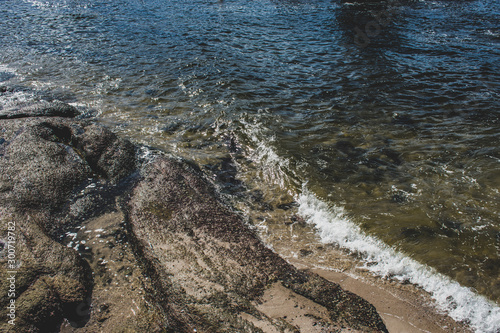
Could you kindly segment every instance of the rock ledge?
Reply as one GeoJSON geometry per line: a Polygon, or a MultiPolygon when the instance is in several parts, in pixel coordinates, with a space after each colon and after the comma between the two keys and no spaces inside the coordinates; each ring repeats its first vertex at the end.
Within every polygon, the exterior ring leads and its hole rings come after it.
{"type": "Polygon", "coordinates": [[[92,121],[76,119],[77,109],[60,102],[42,102],[0,112],[0,295],[0,316],[7,319],[9,302],[15,301],[15,327],[3,320],[0,327],[5,332],[322,332],[360,331],[365,332],[387,332],[384,324],[373,306],[363,299],[307,270],[298,270],[263,244],[238,213],[224,203],[199,168],[191,163],[166,156],[159,152],[146,161],[138,157],[139,148],[92,121]],[[9,235],[14,237],[16,265],[9,267],[9,235]],[[9,295],[8,277],[15,271],[15,296],[9,295]],[[281,311],[288,306],[292,310],[286,315],[281,311]]]}

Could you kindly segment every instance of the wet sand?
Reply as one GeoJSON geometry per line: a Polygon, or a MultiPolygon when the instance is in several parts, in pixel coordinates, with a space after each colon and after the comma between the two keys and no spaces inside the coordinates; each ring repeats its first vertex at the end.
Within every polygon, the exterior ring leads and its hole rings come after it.
{"type": "Polygon", "coordinates": [[[463,324],[455,321],[447,315],[438,312],[432,304],[432,300],[428,294],[410,284],[404,284],[375,277],[359,269],[354,272],[340,272],[312,266],[302,259],[292,258],[287,258],[292,264],[301,269],[306,268],[331,281],[338,283],[341,287],[362,297],[373,304],[383,319],[389,331],[397,333],[448,332],[473,332],[470,328],[463,324]]]}
{"type": "MultiPolygon", "coordinates": [[[[429,332],[433,333],[456,332],[474,332],[465,324],[457,322],[445,314],[440,313],[429,293],[411,284],[375,276],[366,269],[362,268],[363,264],[355,254],[348,254],[337,246],[332,244],[320,244],[317,234],[312,226],[304,223],[296,223],[288,225],[282,221],[290,220],[289,216],[280,212],[270,212],[265,216],[270,222],[260,229],[260,235],[265,243],[271,247],[282,257],[300,269],[308,269],[333,282],[338,283],[341,287],[358,295],[373,304],[382,318],[390,333],[414,333],[429,332]]],[[[293,307],[289,311],[293,312],[293,307]]]]}

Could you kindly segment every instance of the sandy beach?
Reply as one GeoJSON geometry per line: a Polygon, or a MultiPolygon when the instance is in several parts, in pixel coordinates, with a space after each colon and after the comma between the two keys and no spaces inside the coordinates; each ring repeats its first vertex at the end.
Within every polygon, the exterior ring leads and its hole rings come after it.
{"type": "Polygon", "coordinates": [[[333,282],[338,283],[341,287],[362,297],[374,305],[381,316],[389,331],[397,333],[446,332],[473,332],[468,326],[457,322],[445,314],[440,313],[432,304],[432,300],[428,294],[409,284],[404,285],[395,281],[391,281],[375,277],[359,269],[352,269],[348,272],[338,272],[312,266],[304,260],[293,258],[286,258],[295,266],[302,269],[308,269],[333,282]]]}
{"type": "MultiPolygon", "coordinates": [[[[264,218],[270,222],[264,227],[259,227],[260,235],[264,242],[282,257],[299,269],[308,269],[324,278],[338,284],[343,288],[365,299],[373,305],[382,318],[389,332],[401,333],[440,332],[474,332],[466,323],[460,323],[440,311],[429,293],[410,283],[402,283],[397,280],[384,278],[375,275],[362,266],[366,265],[354,254],[350,254],[333,244],[313,245],[318,243],[317,234],[313,226],[300,221],[290,225],[284,224],[294,216],[292,211],[286,212],[275,211],[265,213],[264,218]]],[[[279,310],[284,313],[293,312],[293,308],[279,310]]]]}

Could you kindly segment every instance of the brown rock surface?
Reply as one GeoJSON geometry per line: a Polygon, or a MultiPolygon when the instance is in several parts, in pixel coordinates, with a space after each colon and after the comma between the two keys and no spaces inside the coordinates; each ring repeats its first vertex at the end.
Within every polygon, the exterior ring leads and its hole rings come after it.
{"type": "Polygon", "coordinates": [[[3,111],[0,115],[0,317],[7,318],[9,301],[16,300],[15,327],[1,320],[0,330],[15,332],[216,332],[336,332],[345,330],[386,331],[385,326],[373,306],[361,298],[310,272],[296,269],[263,244],[242,217],[222,201],[213,186],[196,166],[184,161],[165,157],[161,154],[148,161],[138,161],[136,147],[91,121],[74,119],[76,109],[58,102],[41,102],[36,105],[3,111]],[[277,299],[297,310],[283,315],[276,306],[277,299]],[[15,298],[9,295],[9,279],[15,270],[15,298]],[[15,265],[8,261],[14,248],[15,265]]]}
{"type": "MultiPolygon", "coordinates": [[[[161,303],[166,312],[172,319],[172,327],[180,331],[200,331],[219,332],[235,330],[259,331],[252,321],[267,321],[266,325],[277,325],[266,313],[259,310],[258,305],[267,290],[278,284],[294,295],[300,296],[325,309],[319,319],[327,330],[339,329],[344,326],[364,331],[384,331],[385,327],[373,306],[359,297],[343,290],[337,285],[307,271],[301,271],[289,264],[261,242],[249,226],[245,225],[242,218],[222,203],[212,187],[197,168],[178,160],[159,157],[145,168],[144,177],[134,190],[130,203],[129,227],[136,240],[137,248],[161,298],[161,303]]],[[[293,323],[284,319],[275,329],[295,330],[293,323]]]]}

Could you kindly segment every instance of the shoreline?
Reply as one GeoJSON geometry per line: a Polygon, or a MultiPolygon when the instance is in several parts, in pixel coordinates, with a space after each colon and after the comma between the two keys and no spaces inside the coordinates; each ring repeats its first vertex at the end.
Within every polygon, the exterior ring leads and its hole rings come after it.
{"type": "Polygon", "coordinates": [[[429,294],[411,284],[402,284],[396,281],[386,280],[359,269],[353,269],[343,272],[312,265],[304,260],[296,258],[289,258],[284,256],[286,260],[299,269],[307,269],[330,281],[337,283],[344,289],[356,294],[373,304],[382,318],[389,332],[421,333],[426,332],[454,332],[467,333],[475,331],[467,325],[456,321],[447,315],[442,313],[435,307],[429,294]]]}
{"type": "MultiPolygon", "coordinates": [[[[159,151],[143,156],[140,146],[118,136],[92,119],[78,118],[80,113],[76,108],[61,102],[40,101],[36,103],[2,110],[0,117],[3,139],[0,143],[0,168],[5,171],[1,178],[0,221],[16,221],[16,257],[22,264],[18,272],[21,277],[14,287],[16,295],[15,321],[11,328],[0,322],[1,331],[60,332],[110,332],[121,331],[144,332],[330,332],[389,332],[374,306],[361,297],[310,271],[298,269],[264,244],[240,214],[222,200],[214,185],[194,162],[169,156],[159,151]],[[276,317],[277,294],[285,294],[283,299],[291,310],[276,317]]],[[[2,298],[0,316],[6,319],[8,285],[1,283],[2,298]]],[[[1,259],[0,275],[5,282],[7,261],[1,259]]],[[[9,223],[3,223],[0,233],[4,235],[11,231],[4,229],[9,223]]],[[[0,256],[5,259],[5,251],[0,250],[0,256]]]]}
{"type": "MultiPolygon", "coordinates": [[[[473,332],[469,328],[438,312],[431,304],[430,298],[413,285],[401,284],[373,276],[356,267],[356,259],[338,250],[327,254],[336,261],[331,270],[311,264],[314,251],[301,250],[304,258],[298,260],[287,245],[274,244],[272,252],[261,237],[254,234],[243,221],[243,217],[220,200],[219,194],[194,163],[165,157],[160,153],[147,163],[137,156],[139,147],[91,121],[74,120],[76,109],[61,102],[41,102],[36,104],[6,111],[1,117],[7,139],[3,142],[6,159],[2,160],[9,174],[18,174],[17,168],[25,167],[25,159],[15,160],[17,149],[32,149],[36,159],[28,171],[42,163],[45,167],[30,174],[30,179],[12,177],[12,185],[24,184],[34,178],[50,181],[64,179],[52,197],[32,197],[29,193],[42,193],[47,184],[42,183],[32,192],[8,193],[2,200],[5,212],[21,220],[21,216],[33,216],[38,219],[34,222],[27,220],[20,226],[40,238],[40,248],[65,235],[71,237],[68,244],[58,248],[56,257],[73,256],[65,272],[56,278],[46,277],[59,294],[65,292],[59,280],[70,279],[81,291],[74,302],[69,296],[62,298],[60,306],[70,302],[78,305],[70,311],[77,313],[51,315],[59,305],[32,297],[41,287],[31,287],[20,296],[28,306],[20,307],[18,314],[28,327],[47,328],[42,323],[29,321],[31,310],[41,305],[47,313],[40,314],[40,318],[55,316],[50,328],[57,328],[61,319],[68,321],[59,326],[59,331],[85,332],[97,327],[102,331],[119,324],[119,319],[126,310],[118,308],[118,297],[113,301],[107,292],[111,281],[116,284],[123,270],[123,281],[129,282],[130,268],[136,265],[145,275],[129,287],[135,293],[128,292],[133,316],[129,320],[138,327],[160,327],[167,318],[176,318],[171,327],[184,332],[195,326],[208,332],[222,321],[216,318],[231,318],[230,326],[255,326],[267,333],[282,329],[310,332],[327,329],[373,331],[394,332],[473,332]],[[93,244],[104,242],[102,225],[95,225],[97,238],[87,238],[85,229],[102,217],[106,222],[109,211],[121,212],[110,219],[110,239],[101,247],[93,244]],[[54,149],[68,155],[63,166],[52,159],[54,149]],[[123,262],[125,252],[129,252],[126,265],[114,266],[114,256],[118,253],[117,261],[123,262]],[[140,301],[151,290],[155,290],[150,299],[155,306],[140,301]],[[83,312],[79,309],[91,305],[105,312],[105,316],[90,309],[83,312]],[[175,297],[177,304],[173,307],[165,299],[175,297]],[[71,232],[75,227],[84,232],[77,239],[77,233],[71,232]],[[226,299],[238,299],[237,305],[228,304],[226,299]],[[108,201],[106,209],[100,207],[104,198],[108,201]],[[99,255],[99,261],[88,260],[99,255]],[[102,271],[103,266],[114,274],[102,271]],[[206,316],[214,317],[207,322],[206,316]]],[[[21,253],[22,259],[35,265],[41,259],[37,254],[21,253]]],[[[21,245],[28,241],[20,238],[21,245]]],[[[60,265],[55,258],[53,265],[60,265]]]]}
{"type": "Polygon", "coordinates": [[[441,302],[442,298],[439,288],[450,291],[447,284],[443,285],[439,279],[434,287],[426,289],[430,283],[421,285],[409,279],[386,278],[383,274],[377,275],[367,268],[361,253],[350,254],[349,249],[343,249],[333,242],[326,242],[321,240],[315,225],[304,218],[297,220],[297,211],[293,210],[286,211],[279,210],[262,214],[259,220],[265,220],[270,222],[257,225],[260,235],[265,243],[286,260],[300,269],[308,269],[326,279],[338,284],[343,288],[362,297],[374,305],[390,332],[497,332],[497,327],[490,324],[490,320],[496,320],[496,307],[485,297],[455,283],[459,287],[456,294],[450,293],[453,302],[455,295],[459,301],[457,308],[461,310],[470,310],[466,313],[459,312],[458,320],[455,312],[456,308],[450,308],[441,302]],[[478,306],[485,304],[492,306],[486,309],[478,306]],[[472,298],[462,298],[470,294],[472,298]],[[476,313],[481,317],[473,317],[476,313]]]}
{"type": "MultiPolygon", "coordinates": [[[[320,246],[315,246],[311,239],[297,238],[294,232],[285,230],[289,227],[282,223],[275,223],[270,226],[272,231],[268,229],[261,229],[259,233],[264,242],[289,263],[302,270],[306,269],[330,281],[338,284],[344,289],[362,297],[375,306],[376,310],[382,318],[389,332],[420,333],[424,332],[439,333],[453,332],[462,333],[474,332],[473,328],[466,323],[456,321],[437,306],[436,302],[428,292],[409,282],[404,283],[394,279],[386,279],[363,268],[360,259],[331,244],[324,244],[320,246]]],[[[305,229],[301,234],[316,238],[313,226],[306,224],[297,224],[297,228],[305,229]]],[[[273,220],[281,220],[276,215],[268,217],[273,220]]]]}

